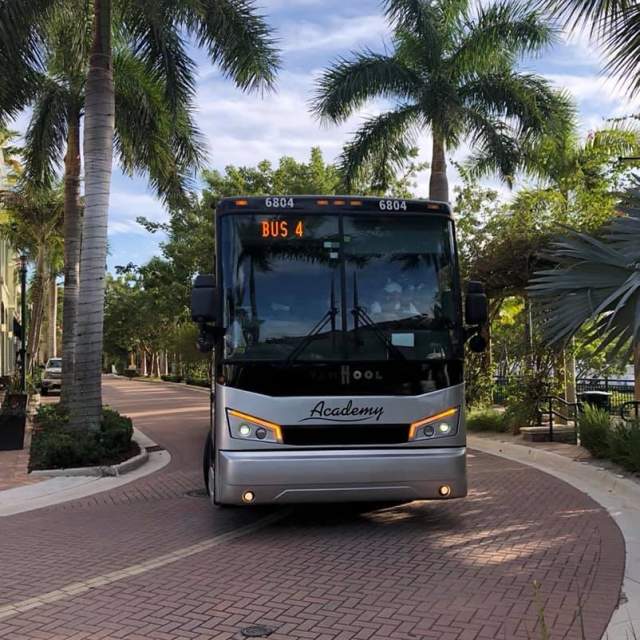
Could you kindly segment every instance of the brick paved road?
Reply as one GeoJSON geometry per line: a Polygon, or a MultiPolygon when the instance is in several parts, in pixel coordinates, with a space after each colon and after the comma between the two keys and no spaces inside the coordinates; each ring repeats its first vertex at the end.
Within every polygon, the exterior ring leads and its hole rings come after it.
{"type": "Polygon", "coordinates": [[[233,509],[212,511],[205,499],[184,495],[200,486],[200,451],[207,425],[207,394],[177,387],[116,380],[106,381],[106,399],[117,408],[135,415],[139,427],[173,454],[172,463],[160,472],[122,488],[90,498],[0,520],[0,639],[41,639],[124,638],[128,640],[241,639],[241,628],[260,623],[275,630],[270,640],[427,639],[457,640],[541,637],[536,625],[537,607],[533,600],[533,580],[539,581],[551,640],[581,637],[576,616],[578,594],[582,594],[586,638],[600,638],[617,600],[623,571],[624,547],[618,529],[601,507],[579,491],[532,468],[478,453],[469,458],[471,495],[463,501],[409,504],[391,507],[317,506],[286,511],[233,509]],[[266,516],[281,516],[281,520],[237,538],[212,542],[217,536],[260,521],[266,516]],[[2,614],[2,606],[48,593],[49,603],[32,601],[32,608],[16,614],[2,614]]]}

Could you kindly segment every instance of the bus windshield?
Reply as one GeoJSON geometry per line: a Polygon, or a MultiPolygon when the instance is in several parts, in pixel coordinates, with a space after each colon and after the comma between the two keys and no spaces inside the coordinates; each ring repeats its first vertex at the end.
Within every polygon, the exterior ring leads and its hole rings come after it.
{"type": "Polygon", "coordinates": [[[459,301],[452,224],[449,219],[436,215],[314,214],[283,214],[242,213],[222,217],[218,244],[221,252],[225,335],[224,359],[228,361],[375,361],[402,359],[417,361],[442,360],[461,357],[462,343],[459,301]]]}

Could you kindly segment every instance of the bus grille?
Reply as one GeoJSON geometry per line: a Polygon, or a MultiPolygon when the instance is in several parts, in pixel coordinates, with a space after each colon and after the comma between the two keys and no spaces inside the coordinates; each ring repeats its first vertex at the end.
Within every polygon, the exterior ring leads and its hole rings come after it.
{"type": "Polygon", "coordinates": [[[380,445],[405,443],[408,441],[409,425],[405,424],[362,424],[358,425],[350,424],[340,425],[295,425],[283,426],[283,443],[290,445],[308,446],[329,445],[380,445]]]}

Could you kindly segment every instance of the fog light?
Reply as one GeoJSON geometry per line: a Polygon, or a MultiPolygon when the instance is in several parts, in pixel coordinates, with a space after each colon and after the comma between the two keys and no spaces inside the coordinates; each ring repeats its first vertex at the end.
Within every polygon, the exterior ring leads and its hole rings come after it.
{"type": "Polygon", "coordinates": [[[255,435],[258,439],[262,440],[263,439],[267,436],[267,432],[266,429],[262,428],[257,428],[259,429],[256,429],[255,435]]]}
{"type": "Polygon", "coordinates": [[[240,435],[246,437],[250,435],[251,431],[251,427],[247,424],[244,423],[239,426],[239,431],[240,435]]]}
{"type": "Polygon", "coordinates": [[[434,434],[434,427],[430,425],[424,427],[423,432],[426,437],[432,437],[434,434]]]}
{"type": "Polygon", "coordinates": [[[253,502],[255,498],[255,494],[252,491],[248,490],[249,491],[245,491],[242,495],[242,499],[244,503],[249,503],[253,502]]]}
{"type": "Polygon", "coordinates": [[[444,434],[448,434],[451,430],[451,426],[446,423],[442,423],[438,425],[438,429],[439,433],[444,434]]]}
{"type": "Polygon", "coordinates": [[[451,491],[451,489],[449,485],[443,485],[439,487],[439,493],[442,497],[446,497],[450,495],[451,491]]]}

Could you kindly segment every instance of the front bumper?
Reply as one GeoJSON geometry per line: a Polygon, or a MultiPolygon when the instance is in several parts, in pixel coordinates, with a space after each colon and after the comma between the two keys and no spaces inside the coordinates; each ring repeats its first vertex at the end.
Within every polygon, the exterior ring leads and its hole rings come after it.
{"type": "Polygon", "coordinates": [[[252,504],[330,502],[345,501],[443,499],[438,490],[444,484],[449,485],[451,492],[448,498],[464,497],[467,493],[465,446],[444,448],[382,449],[291,451],[218,451],[215,478],[215,502],[223,504],[243,504],[242,496],[245,491],[251,491],[256,496],[252,504]]]}
{"type": "Polygon", "coordinates": [[[43,379],[41,383],[42,388],[49,390],[56,389],[61,389],[61,379],[43,379]]]}

